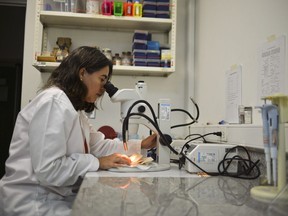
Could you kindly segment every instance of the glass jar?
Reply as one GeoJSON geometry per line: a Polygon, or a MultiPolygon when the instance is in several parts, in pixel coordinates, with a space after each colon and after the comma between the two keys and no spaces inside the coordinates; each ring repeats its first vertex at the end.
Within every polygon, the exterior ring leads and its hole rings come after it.
{"type": "Polygon", "coordinates": [[[121,58],[119,54],[120,53],[115,53],[115,56],[113,58],[113,65],[121,65],[121,58]]]}
{"type": "Polygon", "coordinates": [[[129,50],[127,53],[128,60],[129,58],[130,64],[128,65],[133,65],[133,59],[132,54],[129,50]]]}
{"type": "Polygon", "coordinates": [[[131,65],[131,61],[130,57],[129,57],[127,52],[122,52],[122,59],[121,64],[125,66],[130,66],[131,65]]]}
{"type": "Polygon", "coordinates": [[[107,48],[103,48],[102,51],[102,52],[106,57],[108,59],[111,61],[113,60],[111,49],[107,48]]]}

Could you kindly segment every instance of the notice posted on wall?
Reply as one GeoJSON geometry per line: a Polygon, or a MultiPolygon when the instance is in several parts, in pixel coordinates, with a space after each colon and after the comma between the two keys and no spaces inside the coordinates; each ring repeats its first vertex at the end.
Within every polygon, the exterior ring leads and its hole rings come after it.
{"type": "Polygon", "coordinates": [[[287,80],[287,76],[285,70],[286,40],[284,35],[277,38],[276,37],[261,45],[258,56],[259,67],[258,68],[258,91],[259,99],[269,96],[277,94],[287,94],[287,88],[286,83],[288,86],[287,80]]]}
{"type": "Polygon", "coordinates": [[[231,67],[231,69],[226,72],[226,121],[229,123],[239,123],[239,118],[238,111],[239,105],[243,104],[242,103],[242,68],[240,65],[236,66],[236,65],[231,67]]]}

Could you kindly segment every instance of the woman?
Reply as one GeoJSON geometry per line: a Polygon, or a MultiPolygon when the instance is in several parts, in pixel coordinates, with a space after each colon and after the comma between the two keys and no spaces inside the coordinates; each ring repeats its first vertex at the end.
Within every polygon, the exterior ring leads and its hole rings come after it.
{"type": "MultiPolygon", "coordinates": [[[[107,169],[130,164],[130,158],[120,153],[124,153],[123,146],[119,141],[104,139],[104,135],[89,125],[85,112],[89,112],[93,110],[96,102],[105,92],[104,84],[109,80],[112,74],[112,64],[98,49],[90,47],[80,47],[69,54],[51,75],[43,89],[18,115],[10,147],[10,155],[6,162],[6,173],[0,182],[1,207],[4,215],[62,215],[70,211],[70,207],[61,207],[63,212],[53,209],[52,203],[58,200],[62,202],[76,191],[82,179],[86,172],[101,169],[107,169]]],[[[143,140],[128,141],[129,150],[128,154],[140,152],[141,147],[148,149],[155,146],[157,136],[153,135],[143,140]]]]}

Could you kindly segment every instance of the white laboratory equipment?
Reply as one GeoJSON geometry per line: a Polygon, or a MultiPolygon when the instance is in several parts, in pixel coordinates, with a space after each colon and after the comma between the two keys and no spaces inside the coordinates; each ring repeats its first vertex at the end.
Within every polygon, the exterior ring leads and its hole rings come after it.
{"type": "MultiPolygon", "coordinates": [[[[251,189],[251,196],[255,199],[264,202],[269,202],[286,203],[287,205],[288,197],[288,192],[286,182],[287,184],[286,175],[286,161],[285,138],[285,128],[284,124],[288,121],[288,95],[276,94],[274,95],[268,96],[262,99],[271,101],[273,105],[278,106],[279,116],[278,127],[277,141],[278,139],[278,150],[272,149],[273,153],[271,154],[277,154],[277,165],[272,166],[273,171],[271,172],[277,173],[277,176],[273,176],[274,180],[276,181],[276,185],[270,185],[256,186],[251,189]]],[[[274,124],[271,128],[272,130],[276,128],[274,124]]],[[[271,158],[275,161],[275,155],[271,158]]],[[[274,119],[270,115],[271,120],[274,119]]]]}
{"type": "Polygon", "coordinates": [[[152,108],[150,104],[145,100],[147,92],[147,87],[146,83],[142,81],[138,81],[136,84],[134,89],[122,89],[120,90],[111,83],[107,82],[105,86],[106,91],[111,99],[112,102],[121,102],[121,120],[123,127],[122,132],[124,149],[127,150],[127,142],[129,134],[137,134],[138,129],[140,124],[144,125],[157,134],[156,158],[156,162],[150,168],[146,170],[141,170],[134,167],[113,168],[109,171],[127,172],[150,171],[160,171],[170,169],[170,152],[171,148],[167,140],[163,135],[166,134],[170,135],[170,124],[171,108],[171,104],[169,99],[160,99],[158,105],[158,118],[156,117],[152,108]],[[146,115],[148,107],[152,113],[153,119],[152,119],[146,115]]]}

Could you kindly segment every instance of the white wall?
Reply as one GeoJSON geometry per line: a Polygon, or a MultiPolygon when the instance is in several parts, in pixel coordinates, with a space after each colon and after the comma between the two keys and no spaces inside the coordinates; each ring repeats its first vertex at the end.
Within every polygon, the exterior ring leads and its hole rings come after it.
{"type": "MultiPolygon", "coordinates": [[[[117,76],[113,76],[112,81],[119,88],[134,88],[135,83],[139,80],[144,80],[148,86],[148,101],[153,107],[156,112],[158,98],[170,98],[172,103],[172,108],[184,108],[186,99],[185,90],[188,84],[185,80],[187,71],[186,68],[186,56],[187,24],[186,13],[187,15],[186,3],[191,2],[188,0],[179,0],[177,7],[178,18],[177,25],[177,42],[176,61],[177,61],[175,73],[166,78],[161,77],[117,76]]],[[[38,89],[48,78],[49,74],[41,73],[32,66],[32,60],[34,55],[33,51],[34,31],[33,33],[35,22],[35,0],[29,0],[27,3],[27,12],[25,32],[24,59],[23,74],[22,97],[21,105],[24,106],[35,96],[38,89]]],[[[118,131],[121,129],[120,118],[120,104],[112,104],[106,95],[103,100],[102,103],[103,110],[96,111],[96,120],[91,122],[97,127],[108,124],[118,131]]],[[[183,123],[186,116],[177,114],[172,115],[172,124],[176,124],[183,123]]],[[[177,136],[182,135],[184,129],[176,129],[172,132],[177,136]]],[[[77,44],[77,39],[72,36],[72,41],[73,45],[77,44]]]]}
{"type": "MultiPolygon", "coordinates": [[[[288,18],[288,0],[219,0],[215,1],[207,0],[178,0],[177,43],[177,65],[175,73],[166,78],[154,77],[141,77],[113,76],[113,82],[120,88],[134,88],[134,84],[139,80],[144,80],[148,85],[148,100],[156,111],[156,106],[158,98],[170,98],[174,108],[184,108],[193,113],[193,106],[189,100],[190,95],[195,98],[200,108],[199,126],[208,122],[218,122],[225,118],[225,72],[234,64],[242,64],[242,100],[244,105],[255,106],[257,102],[257,48],[266,41],[267,37],[273,34],[278,36],[283,34],[287,36],[288,28],[287,22],[288,18]]],[[[22,107],[26,105],[30,99],[34,97],[38,88],[46,81],[49,74],[40,73],[32,65],[34,36],[33,32],[35,15],[34,6],[36,0],[29,0],[27,4],[24,59],[22,99],[22,107]]],[[[119,116],[120,104],[112,104],[106,96],[102,103],[103,110],[96,113],[96,120],[92,122],[98,127],[108,123],[118,131],[120,127],[119,116]]],[[[255,125],[261,125],[261,119],[259,113],[253,109],[253,121],[255,125]]],[[[184,119],[183,115],[173,114],[172,124],[181,123],[184,119]]],[[[172,131],[178,136],[184,133],[180,128],[172,131]]]]}
{"type": "MultiPolygon", "coordinates": [[[[238,64],[242,65],[242,99],[243,105],[252,106],[258,105],[257,90],[257,50],[261,44],[267,41],[267,37],[273,34],[277,36],[284,35],[288,35],[288,0],[251,0],[196,0],[196,5],[195,54],[195,97],[201,110],[200,117],[200,123],[205,123],[209,122],[216,123],[225,118],[225,72],[234,64],[238,64]]],[[[253,120],[255,124],[261,124],[261,119],[258,111],[253,110],[253,120]]],[[[191,25],[193,25],[194,20],[190,19],[191,25]]],[[[287,56],[286,58],[286,73],[287,69],[287,56]]],[[[286,51],[287,49],[287,37],[286,39],[286,51]]]]}

